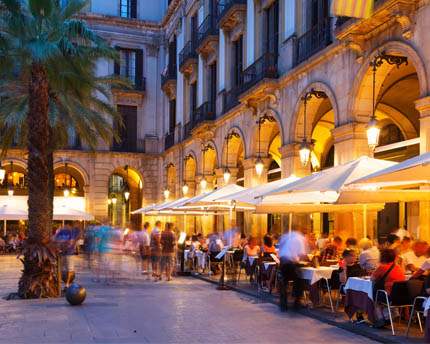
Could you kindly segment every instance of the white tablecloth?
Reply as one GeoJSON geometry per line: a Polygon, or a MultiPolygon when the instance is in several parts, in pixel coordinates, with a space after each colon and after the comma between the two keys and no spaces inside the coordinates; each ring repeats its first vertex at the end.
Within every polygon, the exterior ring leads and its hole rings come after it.
{"type": "Polygon", "coordinates": [[[371,280],[370,279],[366,279],[355,277],[349,277],[345,286],[345,290],[353,290],[362,292],[367,293],[368,297],[373,301],[373,284],[371,280]]]}
{"type": "Polygon", "coordinates": [[[276,262],[264,262],[264,267],[266,271],[270,265],[276,265],[276,262]]]}
{"type": "Polygon", "coordinates": [[[311,268],[313,267],[303,267],[305,268],[300,268],[298,271],[298,277],[302,279],[309,280],[311,285],[314,284],[323,278],[330,279],[332,275],[333,271],[337,270],[337,268],[327,267],[311,268]]]}

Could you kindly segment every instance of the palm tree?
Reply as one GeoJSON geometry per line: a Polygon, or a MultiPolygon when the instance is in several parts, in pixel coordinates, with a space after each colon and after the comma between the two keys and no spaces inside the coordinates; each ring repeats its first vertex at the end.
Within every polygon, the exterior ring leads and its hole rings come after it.
{"type": "Polygon", "coordinates": [[[57,281],[54,273],[56,254],[50,243],[52,223],[53,195],[53,151],[67,143],[70,128],[77,132],[92,150],[96,148],[97,142],[93,137],[99,137],[109,144],[113,137],[117,137],[111,125],[112,121],[120,121],[120,117],[113,106],[108,102],[111,98],[109,84],[127,85],[124,81],[118,78],[98,77],[95,71],[96,62],[101,59],[119,59],[116,50],[108,46],[104,40],[89,29],[83,20],[75,19],[75,15],[88,3],[82,0],[71,0],[65,8],[60,7],[58,0],[29,0],[25,3],[18,0],[0,0],[0,72],[2,76],[0,83],[0,128],[2,132],[3,156],[15,137],[21,145],[26,144],[28,152],[28,238],[24,251],[24,270],[18,286],[18,294],[24,298],[35,298],[57,296],[57,281]]]}

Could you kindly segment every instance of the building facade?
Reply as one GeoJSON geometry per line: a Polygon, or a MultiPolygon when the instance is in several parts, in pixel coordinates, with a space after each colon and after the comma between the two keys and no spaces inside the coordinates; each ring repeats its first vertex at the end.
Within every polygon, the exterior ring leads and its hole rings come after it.
{"type": "MultiPolygon", "coordinates": [[[[186,188],[188,197],[202,192],[202,185],[209,189],[225,185],[224,172],[228,169],[231,183],[250,187],[294,174],[299,177],[365,156],[400,161],[430,150],[429,49],[425,42],[429,24],[430,0],[376,0],[373,15],[367,19],[335,17],[330,12],[330,0],[187,0],[155,1],[143,0],[93,1],[83,16],[94,29],[121,52],[121,65],[106,61],[100,64],[100,74],[118,73],[133,79],[134,90],[113,90],[114,100],[126,123],[121,144],[91,152],[75,145],[56,154],[56,165],[61,173],[66,167],[80,178],[86,210],[101,218],[109,215],[126,220],[129,211],[150,203],[163,201],[166,189],[171,199],[182,197],[186,188]],[[374,150],[367,145],[366,128],[374,109],[381,130],[378,145],[374,150]],[[315,143],[307,166],[301,164],[299,146],[304,139],[315,143]],[[131,190],[130,203],[107,204],[114,194],[119,197],[126,182],[131,190]],[[265,163],[262,173],[258,175],[254,166],[259,158],[265,163]],[[388,57],[374,68],[372,64],[379,55],[388,57]],[[399,65],[394,63],[397,58],[404,61],[399,65]]],[[[422,238],[429,236],[429,205],[424,202],[387,204],[382,212],[370,214],[367,225],[373,235],[384,236],[394,227],[406,227],[415,234],[419,228],[422,238]]],[[[344,237],[363,234],[363,216],[359,213],[329,214],[293,215],[293,224],[320,232],[340,233],[344,237]]],[[[237,212],[235,222],[245,233],[261,236],[267,231],[284,231],[286,220],[281,214],[259,215],[237,212]]],[[[203,226],[201,217],[189,222],[189,231],[213,227],[224,228],[225,219],[213,217],[203,226]]],[[[11,150],[5,164],[11,161],[25,172],[23,152],[11,150]]]]}

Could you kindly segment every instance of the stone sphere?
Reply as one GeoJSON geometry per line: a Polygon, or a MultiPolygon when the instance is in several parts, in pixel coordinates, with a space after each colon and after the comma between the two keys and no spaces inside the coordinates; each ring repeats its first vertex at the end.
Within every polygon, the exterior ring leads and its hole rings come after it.
{"type": "MultiPolygon", "coordinates": [[[[67,281],[67,271],[62,271],[62,280],[65,284],[67,281]]],[[[76,276],[74,271],[71,271],[71,274],[70,283],[73,282],[76,276]]]]}
{"type": "Polygon", "coordinates": [[[80,285],[75,284],[71,284],[67,290],[65,295],[68,302],[72,305],[80,305],[85,300],[86,296],[86,291],[84,287],[80,285]]]}

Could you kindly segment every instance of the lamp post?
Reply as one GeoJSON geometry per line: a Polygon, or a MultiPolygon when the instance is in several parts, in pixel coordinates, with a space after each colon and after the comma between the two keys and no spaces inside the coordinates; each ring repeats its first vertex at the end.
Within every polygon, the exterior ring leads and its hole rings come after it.
{"type": "Polygon", "coordinates": [[[260,177],[263,171],[264,166],[263,162],[261,158],[261,127],[266,121],[273,122],[276,120],[271,116],[266,115],[268,114],[264,114],[264,116],[260,117],[256,122],[258,125],[258,155],[257,159],[255,163],[256,172],[258,176],[259,177],[260,177]]]}
{"type": "Polygon", "coordinates": [[[304,94],[301,99],[304,105],[304,123],[303,125],[304,129],[303,140],[299,148],[300,157],[301,163],[305,168],[310,160],[310,156],[314,145],[314,142],[311,138],[309,143],[306,137],[306,118],[307,102],[314,97],[318,99],[327,99],[328,97],[325,92],[316,90],[312,88],[312,89],[304,94]]]}
{"type": "Polygon", "coordinates": [[[203,168],[203,172],[202,170],[203,176],[203,177],[201,181],[200,180],[200,185],[203,192],[206,189],[207,185],[207,181],[205,175],[205,153],[209,150],[213,150],[214,148],[209,144],[208,144],[202,148],[203,162],[202,166],[203,168]]]}
{"type": "Polygon", "coordinates": [[[225,184],[228,184],[230,179],[231,175],[230,171],[228,167],[228,156],[229,158],[228,152],[229,140],[233,138],[233,137],[238,138],[240,138],[239,134],[233,130],[225,136],[226,146],[226,164],[223,175],[225,184]]]}
{"type": "Polygon", "coordinates": [[[372,68],[373,79],[372,102],[372,114],[371,118],[366,127],[367,128],[366,132],[369,146],[373,151],[378,144],[379,140],[380,129],[379,122],[376,118],[376,71],[385,61],[390,65],[396,65],[398,69],[403,63],[408,66],[408,61],[407,57],[401,56],[389,55],[384,52],[374,57],[374,60],[369,63],[372,68]]]}

